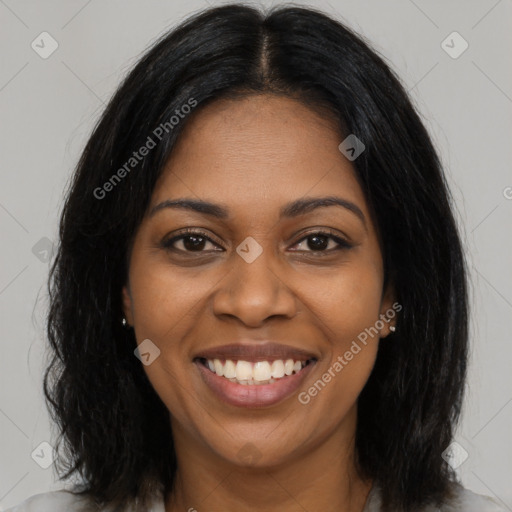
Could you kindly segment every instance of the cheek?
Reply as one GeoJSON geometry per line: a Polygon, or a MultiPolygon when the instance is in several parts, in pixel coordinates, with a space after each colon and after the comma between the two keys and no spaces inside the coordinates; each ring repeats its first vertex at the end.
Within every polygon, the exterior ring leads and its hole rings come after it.
{"type": "MultiPolygon", "coordinates": [[[[339,280],[340,287],[338,295],[333,295],[325,304],[323,323],[323,329],[329,343],[323,359],[318,364],[316,379],[309,387],[302,390],[299,400],[305,407],[311,407],[306,423],[311,422],[311,428],[319,417],[327,418],[322,427],[327,431],[342,421],[354,406],[372,371],[377,355],[379,343],[379,336],[374,327],[379,318],[380,288],[373,283],[349,280],[351,284],[339,280]],[[375,292],[370,294],[370,288],[375,292]],[[328,416],[324,411],[329,411],[328,416]]],[[[323,313],[317,310],[317,316],[323,313]]]]}
{"type": "Polygon", "coordinates": [[[142,256],[134,256],[131,263],[130,280],[134,321],[137,328],[137,338],[153,337],[162,341],[179,338],[180,333],[187,327],[187,318],[193,318],[195,309],[201,309],[202,301],[217,281],[211,273],[205,272],[194,274],[188,269],[180,269],[164,262],[151,260],[142,256]]]}
{"type": "Polygon", "coordinates": [[[142,252],[133,252],[130,270],[130,285],[136,337],[138,344],[149,338],[158,348],[161,354],[149,365],[144,365],[143,368],[154,389],[171,412],[185,422],[187,417],[185,413],[191,406],[190,392],[186,390],[192,364],[189,360],[189,349],[188,336],[198,326],[198,315],[204,308],[204,303],[215,284],[222,276],[203,271],[194,273],[189,269],[182,270],[163,261],[155,261],[142,252]]]}
{"type": "Polygon", "coordinates": [[[357,349],[353,345],[351,349],[335,354],[332,360],[318,369],[316,380],[311,383],[310,387],[303,389],[299,396],[299,401],[308,412],[304,419],[307,430],[329,431],[349,416],[349,411],[353,410],[360,394],[369,378],[375,361],[378,344],[378,340],[373,344],[366,347],[360,344],[357,349]],[[323,418],[322,425],[320,429],[315,424],[319,418],[323,418]],[[350,361],[346,358],[350,352],[350,361]]]}
{"type": "Polygon", "coordinates": [[[328,348],[323,359],[319,363],[316,387],[305,391],[317,402],[317,406],[327,407],[339,412],[338,419],[343,416],[354,403],[365,384],[372,370],[378,350],[379,336],[375,323],[379,320],[382,292],[382,281],[378,266],[360,264],[341,269],[334,278],[326,279],[322,286],[311,286],[309,292],[309,306],[318,325],[328,341],[328,348]]]}
{"type": "Polygon", "coordinates": [[[130,286],[136,338],[139,345],[148,338],[161,351],[151,364],[143,365],[143,369],[155,391],[169,410],[183,422],[188,421],[185,412],[188,406],[187,395],[182,388],[187,381],[190,370],[186,365],[186,345],[183,341],[193,317],[193,306],[197,305],[202,291],[200,287],[187,286],[173,267],[164,263],[153,261],[142,251],[137,254],[134,250],[130,270],[130,286]]]}
{"type": "Polygon", "coordinates": [[[376,267],[372,265],[353,266],[340,269],[335,275],[312,284],[307,292],[308,300],[308,306],[318,320],[335,352],[345,351],[352,341],[368,328],[374,325],[379,318],[382,296],[382,280],[381,275],[376,267]]]}

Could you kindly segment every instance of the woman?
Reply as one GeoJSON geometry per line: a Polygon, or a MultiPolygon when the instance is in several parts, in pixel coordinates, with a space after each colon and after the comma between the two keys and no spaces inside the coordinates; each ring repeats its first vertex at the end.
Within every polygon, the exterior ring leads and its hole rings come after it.
{"type": "Polygon", "coordinates": [[[60,225],[60,248],[51,273],[48,334],[55,357],[45,376],[45,393],[61,434],[59,467],[64,477],[77,476],[84,482],[71,492],[61,491],[31,497],[13,511],[123,510],[173,512],[180,510],[337,511],[500,511],[498,502],[463,489],[446,456],[459,416],[464,393],[467,357],[467,307],[465,263],[440,162],[425,129],[397,78],[378,55],[346,27],[312,8],[276,8],[265,16],[250,6],[232,5],[210,9],[191,18],[158,42],[139,62],[113,97],[84,150],[68,194],[60,225]]]}

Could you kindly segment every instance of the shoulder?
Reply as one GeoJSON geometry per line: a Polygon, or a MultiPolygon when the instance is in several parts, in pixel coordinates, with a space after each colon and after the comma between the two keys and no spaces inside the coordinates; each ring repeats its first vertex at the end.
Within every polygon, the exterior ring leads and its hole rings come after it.
{"type": "Polygon", "coordinates": [[[85,512],[91,509],[86,500],[68,491],[62,490],[43,493],[34,495],[25,500],[12,508],[10,508],[5,512],[85,512]]]}
{"type": "MultiPolygon", "coordinates": [[[[422,507],[419,512],[506,512],[509,510],[501,503],[496,499],[485,495],[477,494],[458,483],[454,485],[451,499],[446,500],[439,508],[432,504],[422,507]]],[[[377,485],[371,489],[365,508],[363,512],[381,512],[381,488],[377,485]]]]}
{"type": "MultiPolygon", "coordinates": [[[[111,507],[98,509],[98,507],[92,504],[90,500],[85,497],[66,490],[58,490],[34,495],[14,507],[7,510],[4,512],[111,512],[111,507]]],[[[161,495],[159,494],[154,497],[154,501],[152,502],[150,512],[165,512],[164,502],[161,495]]],[[[131,506],[126,512],[132,512],[131,506]]]]}
{"type": "Polygon", "coordinates": [[[440,508],[441,512],[506,512],[507,509],[496,499],[486,495],[478,494],[459,485],[456,489],[454,498],[440,508]]]}

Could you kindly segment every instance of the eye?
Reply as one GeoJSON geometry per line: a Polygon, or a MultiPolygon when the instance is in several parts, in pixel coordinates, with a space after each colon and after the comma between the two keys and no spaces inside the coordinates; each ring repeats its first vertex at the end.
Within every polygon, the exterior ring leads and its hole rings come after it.
{"type": "Polygon", "coordinates": [[[162,247],[166,249],[178,252],[195,252],[199,253],[204,252],[210,252],[203,250],[205,245],[209,243],[218,246],[211,238],[201,231],[189,229],[180,234],[162,242],[162,247]],[[181,242],[181,247],[175,247],[176,242],[181,242]]]}
{"type": "MultiPolygon", "coordinates": [[[[164,249],[180,252],[188,253],[193,252],[199,253],[206,252],[211,252],[211,250],[205,250],[205,247],[208,243],[219,248],[219,245],[215,242],[205,233],[201,231],[192,229],[189,229],[169,239],[163,241],[161,245],[164,249]],[[176,246],[177,242],[181,243],[181,247],[176,246]]],[[[315,231],[302,238],[296,245],[300,245],[306,241],[308,246],[311,250],[297,250],[301,252],[326,253],[330,253],[342,249],[348,249],[352,247],[346,240],[327,231],[315,231]],[[330,242],[334,243],[334,247],[329,247],[330,242]]],[[[212,249],[217,253],[220,249],[212,249]]],[[[292,249],[294,252],[298,249],[292,249]]]]}
{"type": "Polygon", "coordinates": [[[304,252],[325,253],[330,253],[342,249],[348,249],[352,247],[352,245],[342,238],[333,234],[333,233],[326,231],[318,231],[307,234],[307,236],[302,238],[296,245],[302,245],[306,240],[306,245],[312,250],[304,252]],[[333,242],[334,248],[333,246],[329,247],[330,242],[333,242]]]}

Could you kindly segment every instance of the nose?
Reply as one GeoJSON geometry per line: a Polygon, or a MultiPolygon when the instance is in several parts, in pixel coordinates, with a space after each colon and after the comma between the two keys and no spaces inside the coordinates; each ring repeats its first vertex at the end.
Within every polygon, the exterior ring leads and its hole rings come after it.
{"type": "Polygon", "coordinates": [[[221,286],[214,295],[213,302],[213,311],[218,316],[225,315],[235,317],[249,327],[260,327],[269,317],[278,316],[292,318],[296,313],[296,297],[285,281],[284,275],[279,269],[280,265],[276,262],[271,249],[264,249],[262,253],[253,261],[249,263],[237,254],[233,253],[233,262],[229,262],[232,267],[225,278],[221,280],[221,286]]]}

